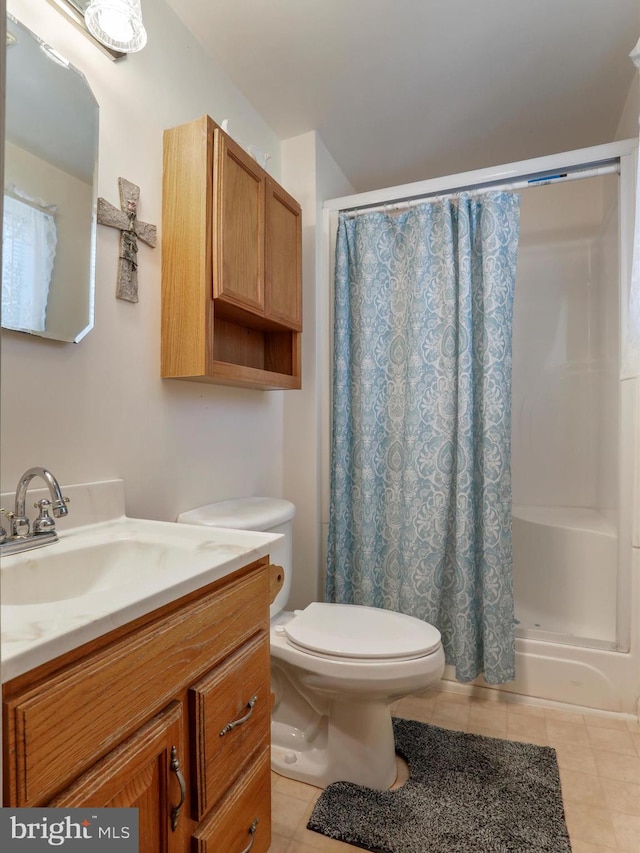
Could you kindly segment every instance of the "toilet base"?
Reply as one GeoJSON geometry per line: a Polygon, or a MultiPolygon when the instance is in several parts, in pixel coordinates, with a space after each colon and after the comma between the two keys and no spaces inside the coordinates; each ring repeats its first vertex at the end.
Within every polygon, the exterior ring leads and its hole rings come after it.
{"type": "Polygon", "coordinates": [[[303,730],[274,719],[272,725],[271,767],[275,772],[289,778],[323,788],[336,781],[347,781],[384,791],[395,783],[397,771],[394,737],[390,710],[387,702],[357,702],[351,697],[349,701],[331,700],[328,714],[318,717],[312,726],[303,730]]]}
{"type": "MultiPolygon", "coordinates": [[[[272,627],[270,638],[271,658],[272,726],[272,769],[283,776],[323,788],[337,781],[346,781],[378,790],[387,790],[395,783],[397,772],[394,736],[390,706],[394,701],[435,684],[444,671],[444,655],[441,645],[427,656],[407,659],[360,659],[325,657],[308,653],[288,643],[280,622],[272,627]]],[[[281,614],[285,620],[292,616],[281,614]]]]}

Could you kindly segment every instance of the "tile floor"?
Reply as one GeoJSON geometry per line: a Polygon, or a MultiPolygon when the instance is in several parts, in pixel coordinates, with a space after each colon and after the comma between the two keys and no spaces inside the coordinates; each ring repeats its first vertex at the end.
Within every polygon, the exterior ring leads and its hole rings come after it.
{"type": "MultiPolygon", "coordinates": [[[[640,723],[592,714],[583,714],[509,702],[484,700],[461,694],[432,691],[419,697],[408,697],[395,704],[392,710],[395,715],[431,723],[443,727],[484,735],[551,746],[556,749],[561,779],[567,824],[574,853],[640,853],[640,723]]],[[[273,817],[271,853],[318,853],[324,851],[355,851],[360,848],[329,839],[305,828],[309,815],[320,789],[272,774],[273,817]]]]}

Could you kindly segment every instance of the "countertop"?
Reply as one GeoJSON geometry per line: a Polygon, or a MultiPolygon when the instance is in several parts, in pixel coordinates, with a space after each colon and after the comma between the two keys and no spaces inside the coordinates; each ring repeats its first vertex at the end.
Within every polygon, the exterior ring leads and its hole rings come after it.
{"type": "MultiPolygon", "coordinates": [[[[271,544],[283,538],[278,535],[249,531],[209,528],[142,519],[132,519],[119,514],[123,501],[114,500],[107,520],[95,522],[96,512],[79,515],[86,524],[67,530],[59,530],[59,542],[1,559],[0,573],[18,572],[27,589],[37,570],[39,556],[48,558],[55,570],[74,549],[83,549],[95,542],[142,542],[148,544],[147,551],[125,574],[125,580],[114,584],[112,576],[89,561],[85,568],[81,563],[73,596],[50,601],[56,596],[34,587],[28,603],[11,603],[11,584],[7,581],[4,596],[0,579],[0,611],[2,678],[4,682],[229,574],[268,554],[271,544]]],[[[71,494],[74,487],[66,487],[62,492],[71,494]]],[[[131,547],[127,545],[127,559],[131,560],[131,547]]],[[[74,508],[72,497],[70,515],[74,508]]]]}

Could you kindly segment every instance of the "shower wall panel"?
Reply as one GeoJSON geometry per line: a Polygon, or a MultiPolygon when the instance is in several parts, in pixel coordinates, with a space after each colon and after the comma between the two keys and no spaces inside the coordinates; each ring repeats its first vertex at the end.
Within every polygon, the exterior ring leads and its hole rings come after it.
{"type": "Polygon", "coordinates": [[[595,507],[614,519],[617,482],[617,430],[618,426],[617,381],[617,219],[610,193],[604,193],[606,177],[522,191],[521,201],[521,233],[514,309],[512,439],[513,501],[522,506],[595,507]],[[607,216],[603,210],[607,199],[607,216]]]}
{"type": "MultiPolygon", "coordinates": [[[[619,279],[617,194],[605,186],[603,220],[603,227],[592,243],[592,261],[594,288],[593,306],[595,314],[593,323],[595,369],[597,373],[598,429],[599,440],[596,461],[596,495],[595,506],[614,526],[618,526],[618,481],[620,388],[619,375],[619,316],[620,310],[618,288],[614,285],[619,279]]],[[[616,179],[606,178],[607,184],[616,179]]]]}
{"type": "Polygon", "coordinates": [[[514,317],[513,359],[512,452],[514,503],[522,505],[557,506],[594,506],[596,499],[596,456],[598,422],[592,410],[597,393],[597,377],[591,366],[590,342],[590,316],[591,308],[589,243],[584,239],[546,245],[522,245],[519,251],[514,317]]]}
{"type": "Polygon", "coordinates": [[[618,228],[615,175],[611,186],[601,178],[523,191],[521,209],[521,232],[514,312],[512,437],[514,594],[520,635],[543,631],[554,636],[554,642],[591,642],[615,646],[616,639],[619,382],[618,228]]]}

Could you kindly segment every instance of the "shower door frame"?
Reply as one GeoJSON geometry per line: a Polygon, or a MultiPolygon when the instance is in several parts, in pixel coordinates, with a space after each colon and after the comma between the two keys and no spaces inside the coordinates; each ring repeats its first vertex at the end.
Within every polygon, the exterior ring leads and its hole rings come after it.
{"type": "MultiPolygon", "coordinates": [[[[627,325],[627,310],[632,262],[638,139],[631,139],[403,185],[326,200],[323,206],[323,257],[327,264],[322,283],[326,293],[320,322],[321,398],[321,497],[323,534],[328,530],[333,307],[333,286],[335,245],[338,217],[341,211],[425,200],[430,196],[501,186],[521,180],[579,170],[618,161],[619,267],[620,342],[619,361],[621,365],[627,325]]],[[[620,379],[618,402],[618,431],[619,437],[618,486],[619,505],[616,626],[616,645],[613,654],[631,655],[630,665],[639,666],[640,642],[636,640],[636,648],[632,648],[631,624],[633,607],[638,609],[640,592],[632,586],[633,547],[640,547],[640,451],[638,438],[640,400],[639,379],[620,379]]],[[[326,535],[323,535],[323,571],[326,564],[326,535]]]]}

